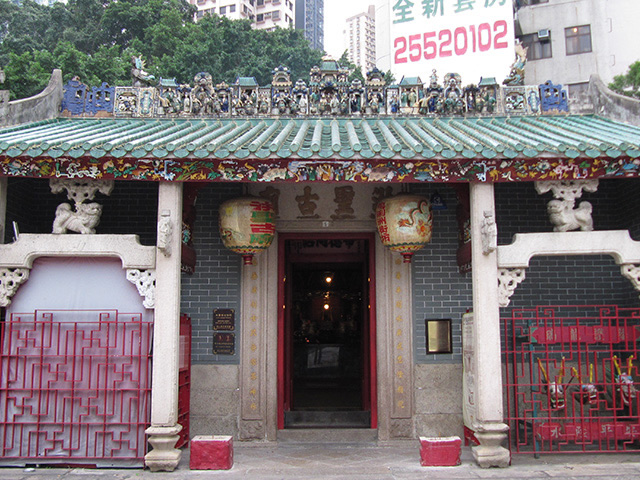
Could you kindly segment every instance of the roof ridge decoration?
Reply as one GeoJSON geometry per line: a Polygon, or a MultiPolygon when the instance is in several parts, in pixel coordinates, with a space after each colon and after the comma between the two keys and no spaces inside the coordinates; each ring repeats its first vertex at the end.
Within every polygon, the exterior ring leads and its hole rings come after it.
{"type": "Polygon", "coordinates": [[[441,84],[434,69],[426,86],[419,77],[404,77],[397,84],[387,85],[382,72],[376,68],[367,73],[365,82],[358,79],[348,82],[348,71],[333,60],[311,68],[309,85],[302,78],[293,83],[288,67],[282,65],[274,69],[271,85],[261,86],[251,77],[240,77],[231,85],[216,83],[209,72],[199,72],[195,76],[192,84],[179,84],[173,79],[162,79],[154,86],[136,81],[132,87],[111,87],[104,83],[99,87],[88,88],[76,76],[65,85],[61,111],[63,116],[98,117],[102,116],[156,118],[183,118],[270,117],[345,116],[352,117],[375,116],[439,116],[534,115],[569,111],[566,90],[548,80],[544,85],[523,85],[522,77],[499,86],[495,78],[481,78],[477,84],[463,85],[461,76],[454,72],[446,73],[441,84]]]}

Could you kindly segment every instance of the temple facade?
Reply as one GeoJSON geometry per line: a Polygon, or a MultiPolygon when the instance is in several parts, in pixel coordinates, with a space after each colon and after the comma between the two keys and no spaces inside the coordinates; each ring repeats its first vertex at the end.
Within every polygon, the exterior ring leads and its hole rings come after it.
{"type": "Polygon", "coordinates": [[[3,105],[0,144],[0,300],[3,310],[0,388],[0,442],[4,464],[51,463],[146,466],[154,470],[173,470],[180,462],[181,448],[193,435],[231,435],[236,442],[321,441],[389,441],[458,435],[470,443],[479,466],[508,466],[512,454],[637,450],[640,433],[636,390],[640,275],[638,192],[640,129],[606,116],[572,114],[561,84],[524,85],[519,62],[503,85],[490,78],[465,87],[459,75],[406,78],[388,86],[374,69],[364,82],[352,81],[336,62],[327,61],[311,70],[309,82],[292,80],[285,66],[274,69],[272,85],[263,88],[251,78],[240,78],[232,85],[216,84],[209,73],[199,73],[189,85],[165,79],[154,85],[139,77],[133,87],[86,86],[77,78],[62,86],[60,71],[40,96],[3,105]]]}

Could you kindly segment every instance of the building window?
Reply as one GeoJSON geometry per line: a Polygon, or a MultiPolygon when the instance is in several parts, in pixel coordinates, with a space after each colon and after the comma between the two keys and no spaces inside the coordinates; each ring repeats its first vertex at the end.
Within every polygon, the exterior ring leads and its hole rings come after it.
{"type": "Polygon", "coordinates": [[[226,13],[226,11],[227,7],[225,6],[221,7],[220,8],[220,15],[225,15],[226,13]]]}
{"type": "Polygon", "coordinates": [[[272,12],[272,20],[276,21],[280,19],[280,11],[278,10],[272,12]]]}
{"type": "Polygon", "coordinates": [[[229,12],[232,13],[236,11],[236,5],[230,5],[229,8],[229,12]]]}
{"type": "Polygon", "coordinates": [[[566,52],[567,55],[571,55],[591,52],[592,50],[590,25],[584,25],[582,26],[577,26],[565,28],[566,52]]]}
{"type": "Polygon", "coordinates": [[[264,0],[257,0],[257,6],[263,6],[264,4],[264,0]]]}
{"type": "Polygon", "coordinates": [[[262,14],[257,14],[256,19],[257,22],[259,23],[264,22],[264,15],[262,14]]]}
{"type": "Polygon", "coordinates": [[[547,31],[547,36],[542,38],[539,37],[539,33],[528,34],[522,36],[521,41],[524,47],[528,47],[527,56],[527,60],[536,60],[548,58],[552,58],[551,34],[547,31]]]}
{"type": "Polygon", "coordinates": [[[202,11],[198,11],[196,14],[197,18],[202,18],[204,16],[204,12],[202,11]]]}

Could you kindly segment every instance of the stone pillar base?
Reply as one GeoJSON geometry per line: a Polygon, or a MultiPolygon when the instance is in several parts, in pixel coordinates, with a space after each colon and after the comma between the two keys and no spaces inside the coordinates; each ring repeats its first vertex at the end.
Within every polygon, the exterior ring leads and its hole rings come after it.
{"type": "Polygon", "coordinates": [[[178,433],[182,430],[182,426],[178,424],[174,426],[151,426],[144,432],[150,436],[148,440],[152,447],[151,451],[145,455],[145,467],[149,468],[152,472],[163,471],[172,472],[179,464],[182,451],[174,447],[179,438],[178,433]]]}
{"type": "Polygon", "coordinates": [[[486,423],[477,426],[475,433],[476,437],[480,443],[480,445],[472,447],[472,452],[475,460],[478,465],[483,468],[497,467],[504,468],[510,466],[510,451],[502,446],[507,438],[507,434],[508,426],[502,423],[486,423]]]}

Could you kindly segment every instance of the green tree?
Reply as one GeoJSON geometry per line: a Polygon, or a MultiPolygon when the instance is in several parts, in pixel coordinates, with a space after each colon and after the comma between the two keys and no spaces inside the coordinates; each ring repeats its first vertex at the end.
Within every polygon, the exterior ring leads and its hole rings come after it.
{"type": "Polygon", "coordinates": [[[271,82],[271,70],[281,64],[291,69],[292,79],[307,78],[311,67],[320,63],[323,52],[311,49],[302,32],[294,29],[254,30],[249,20],[232,21],[224,17],[206,16],[196,23],[192,20],[196,9],[185,0],[69,0],[68,4],[57,3],[52,8],[39,5],[31,0],[25,0],[19,7],[8,0],[0,0],[0,65],[4,68],[7,79],[4,87],[11,90],[13,99],[36,94],[45,87],[53,68],[62,68],[65,82],[77,75],[86,85],[99,86],[103,81],[113,85],[130,84],[131,55],[142,55],[147,63],[147,69],[157,77],[175,78],[182,83],[190,83],[197,72],[206,71],[211,73],[216,83],[223,81],[231,84],[239,76],[254,76],[262,86],[271,82]]]}
{"type": "Polygon", "coordinates": [[[640,98],[640,60],[631,64],[626,74],[615,76],[613,82],[609,84],[609,88],[618,93],[632,97],[640,98]]]}

